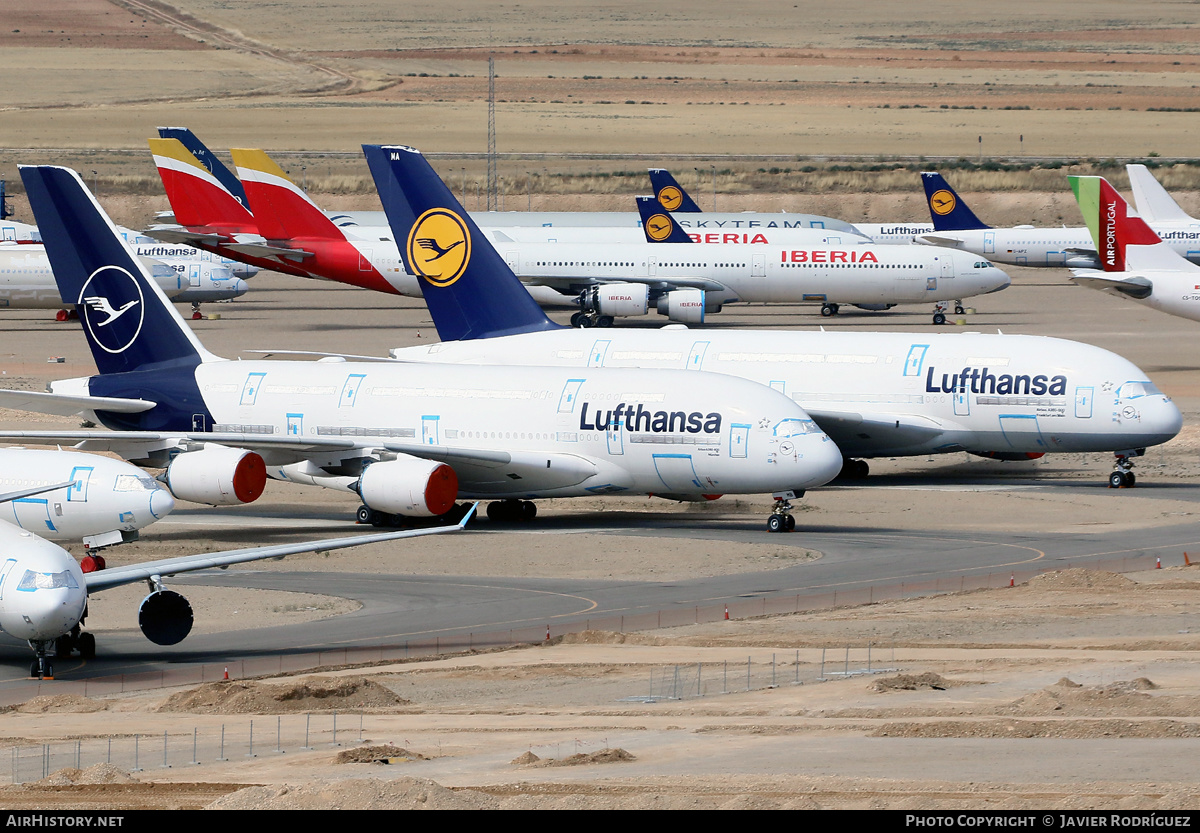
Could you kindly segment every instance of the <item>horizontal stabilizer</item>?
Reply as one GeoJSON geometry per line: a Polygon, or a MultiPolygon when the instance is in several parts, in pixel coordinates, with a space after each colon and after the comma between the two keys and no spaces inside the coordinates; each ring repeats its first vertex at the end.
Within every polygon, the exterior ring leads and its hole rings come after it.
{"type": "Polygon", "coordinates": [[[1145,277],[1123,273],[1118,274],[1088,271],[1090,272],[1078,272],[1071,278],[1075,283],[1112,294],[1124,295],[1134,299],[1141,300],[1151,296],[1153,289],[1153,284],[1151,280],[1145,277]]]}
{"type": "Polygon", "coordinates": [[[62,394],[32,391],[10,390],[0,390],[0,407],[31,412],[67,416],[73,415],[85,411],[102,411],[118,413],[141,413],[155,407],[156,402],[139,399],[62,394]]]}
{"type": "Polygon", "coordinates": [[[234,243],[225,247],[230,250],[247,256],[264,258],[277,257],[283,257],[296,262],[300,262],[315,255],[311,252],[301,249],[274,246],[263,243],[234,243]]]}
{"type": "Polygon", "coordinates": [[[143,231],[145,235],[165,243],[199,246],[204,245],[216,245],[228,239],[220,234],[196,232],[191,231],[181,226],[153,226],[143,231]]]}

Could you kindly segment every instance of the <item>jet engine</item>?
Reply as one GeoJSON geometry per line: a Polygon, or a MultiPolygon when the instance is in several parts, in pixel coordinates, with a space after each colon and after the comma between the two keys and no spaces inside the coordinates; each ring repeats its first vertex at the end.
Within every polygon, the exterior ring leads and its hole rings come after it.
{"type": "Polygon", "coordinates": [[[690,288],[671,291],[660,297],[657,302],[657,309],[659,314],[666,315],[673,321],[684,323],[703,323],[705,312],[719,312],[720,304],[711,305],[707,303],[704,290],[690,288]]]}
{"type": "Polygon", "coordinates": [[[428,517],[442,515],[454,507],[458,491],[458,479],[453,469],[448,464],[415,458],[403,458],[395,460],[373,463],[365,468],[358,482],[357,490],[367,508],[380,512],[398,515],[428,517]]]}
{"type": "Polygon", "coordinates": [[[138,617],[139,626],[145,636],[152,642],[159,645],[173,645],[179,643],[189,634],[194,622],[193,612],[189,602],[181,594],[168,590],[158,590],[144,598],[139,608],[138,617]]]}
{"type": "Polygon", "coordinates": [[[594,312],[602,316],[622,317],[647,315],[648,309],[648,286],[644,284],[623,283],[593,285],[584,290],[580,299],[580,307],[583,312],[594,312]]]}
{"type": "Polygon", "coordinates": [[[254,452],[221,446],[209,446],[200,450],[181,453],[172,460],[165,474],[166,484],[175,498],[211,505],[235,505],[253,502],[264,492],[266,478],[266,468],[262,457],[254,452]]]}

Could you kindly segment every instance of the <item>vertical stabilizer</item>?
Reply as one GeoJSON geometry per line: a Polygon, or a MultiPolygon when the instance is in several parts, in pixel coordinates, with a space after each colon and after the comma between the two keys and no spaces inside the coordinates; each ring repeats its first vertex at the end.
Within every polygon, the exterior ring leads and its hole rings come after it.
{"type": "Polygon", "coordinates": [[[668,212],[689,213],[701,213],[701,209],[676,180],[667,170],[659,168],[653,168],[648,170],[652,186],[660,206],[668,212]]]}
{"type": "Polygon", "coordinates": [[[232,149],[231,153],[249,200],[261,234],[268,239],[275,240],[298,238],[345,240],[345,236],[316,205],[264,151],[257,149],[232,149]]]}
{"type": "Polygon", "coordinates": [[[1145,165],[1129,163],[1126,167],[1138,212],[1147,223],[1197,223],[1194,219],[1183,210],[1151,173],[1145,165]]]}
{"type": "Polygon", "coordinates": [[[193,367],[200,362],[216,358],[207,353],[127,245],[74,170],[50,166],[26,166],[19,169],[64,303],[74,303],[100,374],[115,374],[143,370],[193,367]]]}
{"type": "Polygon", "coordinates": [[[978,230],[992,228],[980,220],[938,172],[922,172],[921,175],[931,218],[935,231],[978,230]]]}
{"type": "Polygon", "coordinates": [[[257,224],[249,211],[178,139],[148,139],[153,157],[177,223],[190,228],[207,228],[228,233],[257,233],[257,224]]]}
{"type": "Polygon", "coordinates": [[[638,210],[641,217],[643,229],[647,242],[654,243],[690,243],[694,242],[684,229],[671,217],[671,213],[663,209],[657,198],[650,196],[640,196],[635,198],[638,210]]]}
{"type": "Polygon", "coordinates": [[[483,338],[559,328],[543,312],[503,259],[419,152],[409,147],[366,145],[362,146],[401,255],[410,274],[416,275],[441,339],[445,341],[483,338]]]}
{"type": "Polygon", "coordinates": [[[1197,266],[1191,264],[1166,245],[1125,200],[1103,177],[1089,176],[1068,176],[1069,181],[1097,250],[1104,272],[1121,272],[1148,269],[1161,269],[1185,271],[1200,270],[1197,266]]]}
{"type": "Polygon", "coordinates": [[[187,127],[158,127],[158,133],[162,139],[177,139],[239,203],[249,211],[249,204],[241,183],[237,178],[187,127]]]}

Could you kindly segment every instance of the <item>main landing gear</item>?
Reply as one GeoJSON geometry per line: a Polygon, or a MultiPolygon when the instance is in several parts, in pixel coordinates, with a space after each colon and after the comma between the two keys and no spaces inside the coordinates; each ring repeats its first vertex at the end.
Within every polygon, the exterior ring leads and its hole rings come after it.
{"type": "Polygon", "coordinates": [[[511,499],[500,501],[495,501],[488,504],[486,514],[490,521],[501,523],[530,522],[535,518],[537,513],[537,507],[532,501],[511,499]]]}
{"type": "Polygon", "coordinates": [[[1133,466],[1132,459],[1144,455],[1146,449],[1135,449],[1115,453],[1114,471],[1109,476],[1109,488],[1133,488],[1136,484],[1136,477],[1132,470],[1133,466]]]}
{"type": "Polygon", "coordinates": [[[192,308],[191,316],[191,320],[201,320],[203,316],[200,310],[200,304],[197,302],[193,302],[191,306],[192,308]]]}
{"type": "Polygon", "coordinates": [[[842,468],[838,476],[839,480],[863,480],[867,478],[869,474],[869,464],[863,460],[856,460],[848,458],[844,459],[842,468]]]}
{"type": "Polygon", "coordinates": [[[836,303],[823,303],[821,309],[821,317],[830,317],[838,315],[839,311],[839,305],[836,303]]]}
{"type": "Polygon", "coordinates": [[[791,513],[792,507],[789,501],[803,496],[803,492],[786,491],[773,494],[775,502],[767,522],[768,531],[772,533],[791,532],[795,530],[795,519],[791,513]]]}
{"type": "Polygon", "coordinates": [[[571,316],[570,321],[571,326],[577,328],[589,328],[593,327],[606,328],[612,327],[614,323],[614,317],[606,315],[598,315],[594,313],[582,312],[576,312],[571,316]]]}

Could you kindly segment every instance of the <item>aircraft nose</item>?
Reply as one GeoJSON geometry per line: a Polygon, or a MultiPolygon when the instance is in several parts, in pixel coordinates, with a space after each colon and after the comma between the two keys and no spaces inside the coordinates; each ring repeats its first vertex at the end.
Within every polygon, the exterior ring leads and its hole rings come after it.
{"type": "Polygon", "coordinates": [[[843,456],[834,441],[823,433],[807,435],[803,454],[799,461],[802,468],[802,482],[795,487],[801,489],[815,488],[829,483],[840,473],[843,463],[843,456]]]}
{"type": "Polygon", "coordinates": [[[987,287],[985,294],[989,294],[1003,290],[1007,288],[1011,285],[1011,278],[1007,273],[994,265],[990,265],[984,272],[984,280],[987,287]]]}
{"type": "Polygon", "coordinates": [[[232,287],[235,297],[240,297],[246,293],[248,289],[248,286],[244,280],[239,278],[234,280],[232,287]]]}
{"type": "Polygon", "coordinates": [[[1142,405],[1141,425],[1144,436],[1142,440],[1147,445],[1155,445],[1165,443],[1177,436],[1183,425],[1182,414],[1172,400],[1164,396],[1154,396],[1152,402],[1142,405]]]}
{"type": "Polygon", "coordinates": [[[163,518],[173,510],[176,504],[174,498],[168,490],[163,488],[157,488],[151,493],[150,502],[150,511],[153,518],[157,520],[163,518]]]}

